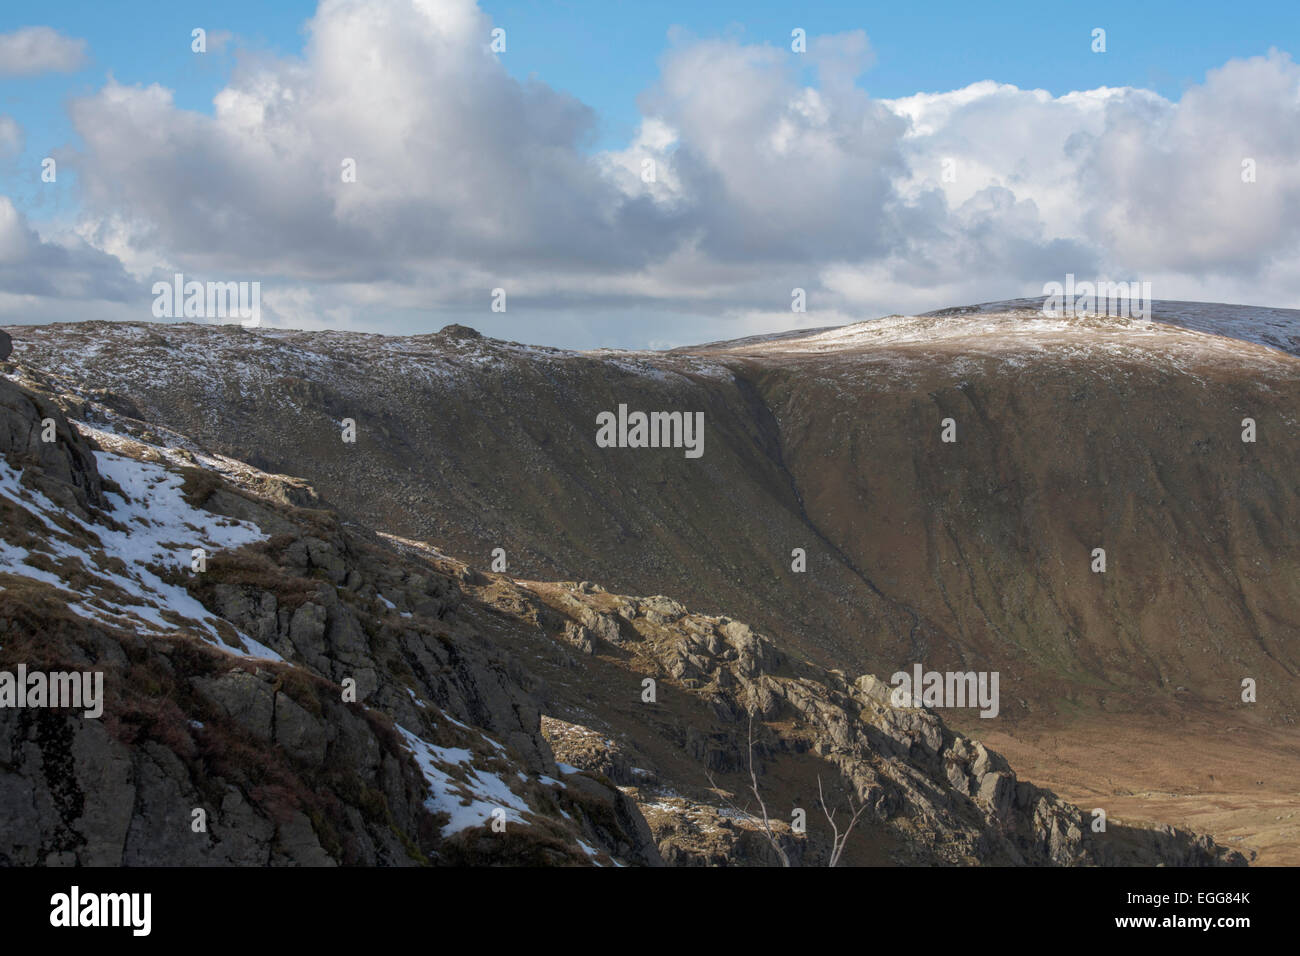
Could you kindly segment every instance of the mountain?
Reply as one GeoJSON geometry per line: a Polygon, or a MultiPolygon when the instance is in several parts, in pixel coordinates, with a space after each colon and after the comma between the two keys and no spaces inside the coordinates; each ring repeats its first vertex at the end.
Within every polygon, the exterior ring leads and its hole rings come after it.
{"type": "Polygon", "coordinates": [[[1294,861],[1300,839],[1275,810],[1293,789],[1300,630],[1297,312],[1156,302],[1152,319],[1051,318],[1013,302],[652,353],[559,351],[490,340],[462,327],[406,338],[216,326],[88,323],[15,328],[3,395],[7,465],[0,601],[0,671],[23,660],[113,662],[116,717],[97,724],[10,712],[0,808],[38,807],[31,845],[0,848],[14,862],[119,861],[773,863],[777,851],[729,802],[746,802],[749,711],[756,713],[754,754],[788,854],[805,863],[825,860],[828,834],[789,832],[790,806],[818,818],[816,782],[870,808],[844,862],[1055,863],[1241,862],[1189,823],[1275,862],[1294,861]],[[997,718],[895,707],[882,680],[918,664],[929,670],[998,672],[1002,704],[997,718]],[[704,413],[704,450],[600,447],[598,415],[626,410],[704,413]],[[47,764],[55,739],[95,755],[118,796],[87,777],[75,795],[56,793],[47,764]],[[178,856],[131,833],[183,825],[197,806],[213,808],[213,837],[178,856]],[[225,813],[257,817],[261,842],[214,836],[225,813]],[[506,811],[508,842],[481,826],[492,807],[506,811]],[[206,572],[188,572],[193,547],[212,550],[206,572]],[[329,773],[361,761],[355,787],[329,773]],[[359,704],[338,703],[347,678],[356,681],[359,704]],[[1092,832],[1093,806],[1112,816],[1105,833],[1092,832]],[[1031,784],[991,747],[1034,769],[1031,784]],[[38,441],[45,420],[57,422],[58,442],[38,441]],[[1255,680],[1258,702],[1242,702],[1242,678],[1255,680]],[[658,700],[642,701],[645,678],[657,680],[658,700]]]}

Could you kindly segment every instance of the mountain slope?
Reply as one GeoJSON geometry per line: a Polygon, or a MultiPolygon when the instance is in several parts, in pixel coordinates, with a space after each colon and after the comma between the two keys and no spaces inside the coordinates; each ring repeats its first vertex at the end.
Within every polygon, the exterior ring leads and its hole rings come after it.
{"type": "MultiPolygon", "coordinates": [[[[690,614],[672,599],[610,596],[597,586],[548,584],[484,576],[424,545],[343,528],[329,512],[299,510],[231,486],[214,471],[176,464],[177,452],[67,421],[48,397],[0,381],[6,438],[0,606],[2,669],[100,669],[107,675],[103,722],[45,709],[0,710],[0,809],[13,826],[0,849],[9,864],[641,863],[762,861],[767,848],[728,819],[703,779],[710,770],[730,782],[751,758],[736,728],[748,710],[761,722],[756,753],[768,799],[810,808],[810,782],[823,777],[872,809],[850,861],[972,863],[1242,863],[1241,856],[1183,831],[1122,825],[1094,834],[1080,810],[1015,777],[1002,757],[948,729],[935,714],[894,708],[884,685],[867,675],[855,683],[789,656],[739,621],[690,614]],[[541,709],[592,723],[624,740],[632,801],[596,768],[554,763],[541,709]],[[212,554],[205,570],[186,570],[183,561],[196,541],[212,554]],[[637,696],[646,674],[661,681],[662,697],[649,703],[637,696]],[[45,418],[55,421],[61,440],[49,444],[36,437],[45,418]],[[111,543],[124,525],[131,550],[111,543]]],[[[824,836],[786,834],[791,855],[806,864],[826,858],[824,836]]]]}
{"type": "Polygon", "coordinates": [[[979,661],[1002,671],[1027,713],[1054,712],[1062,699],[1092,707],[1157,706],[1182,693],[1219,705],[1235,698],[1243,675],[1271,686],[1260,707],[1295,718],[1300,607],[1299,461],[1300,359],[1273,349],[1154,322],[983,312],[867,323],[817,335],[658,354],[575,354],[493,342],[459,330],[407,339],[181,326],[81,326],[15,330],[25,362],[108,410],[180,431],[204,449],[309,480],[325,502],[362,522],[484,562],[503,547],[512,573],[555,578],[580,573],[632,593],[671,593],[703,610],[740,614],[823,664],[887,672],[920,659],[944,667],[979,661]],[[594,443],[596,414],[619,407],[705,412],[706,453],[693,461],[676,449],[601,449],[594,443]],[[807,550],[808,573],[791,572],[793,548],[807,550]],[[1108,552],[1105,575],[1090,572],[1093,548],[1108,552]],[[1240,441],[1245,417],[1257,421],[1258,442],[1240,441]],[[339,438],[346,417],[358,423],[354,446],[339,438]],[[957,425],[956,443],[939,441],[946,417],[957,425]]]}
{"type": "MultiPolygon", "coordinates": [[[[1155,740],[1176,742],[1188,717],[1241,727],[1243,762],[1270,723],[1291,753],[1300,694],[1300,548],[1296,424],[1300,357],[1246,338],[1287,345],[1292,315],[1280,309],[1229,338],[1241,315],[1207,306],[1157,303],[1155,322],[1090,316],[1053,320],[1011,303],[658,353],[573,353],[494,342],[462,328],[407,339],[214,327],[87,324],[14,329],[16,376],[61,395],[82,421],[168,445],[245,478],[260,469],[299,477],[256,479],[278,499],[335,509],[346,518],[484,565],[497,546],[507,551],[510,578],[600,580],[617,593],[668,594],[707,617],[736,616],[807,665],[884,675],[912,667],[1000,671],[1004,704],[995,722],[950,711],[948,723],[975,737],[997,735],[1043,772],[1042,753],[1023,745],[1048,728],[1096,756],[1098,736],[1141,727],[1155,740]],[[705,454],[694,461],[677,449],[597,448],[595,416],[622,404],[632,409],[705,412],[705,454]],[[1259,702],[1241,703],[1244,677],[1258,682],[1259,702]],[[807,573],[791,571],[791,549],[807,550],[807,573]],[[1258,441],[1240,441],[1245,417],[1257,422],[1258,441]],[[1090,570],[1096,547],[1107,549],[1105,574],[1090,570]],[[358,425],[355,446],[339,438],[348,417],[358,425]],[[943,419],[954,419],[957,442],[940,441],[943,419]]],[[[682,831],[666,855],[701,860],[725,851],[682,831]]],[[[575,699],[560,719],[584,727],[583,704],[575,699]]],[[[260,642],[273,628],[264,623],[245,632],[260,642]]],[[[1114,798],[1141,780],[1117,778],[1114,798]]],[[[1180,754],[1190,776],[1196,754],[1180,754]]]]}

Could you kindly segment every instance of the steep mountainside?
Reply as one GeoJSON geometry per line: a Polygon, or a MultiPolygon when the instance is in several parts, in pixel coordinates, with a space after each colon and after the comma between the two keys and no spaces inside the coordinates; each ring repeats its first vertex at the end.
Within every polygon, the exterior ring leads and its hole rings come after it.
{"type": "Polygon", "coordinates": [[[1035,315],[980,314],[883,320],[811,336],[715,348],[710,355],[741,358],[780,424],[785,460],[812,522],[851,566],[866,570],[880,591],[927,616],[920,643],[902,654],[946,664],[992,662],[1031,713],[1059,699],[1094,708],[1147,709],[1183,698],[1220,703],[1236,701],[1244,675],[1270,686],[1271,714],[1293,722],[1300,697],[1297,667],[1300,644],[1300,449],[1300,360],[1272,349],[1157,324],[1111,319],[1043,319],[1035,315]],[[1106,573],[1092,572],[1093,548],[1106,549],[1106,573]],[[941,443],[940,422],[951,418],[957,441],[941,443]],[[1256,422],[1257,441],[1241,440],[1246,417],[1256,422]]]}
{"type": "MultiPolygon", "coordinates": [[[[1185,695],[1214,705],[1234,701],[1244,675],[1270,687],[1258,707],[1293,720],[1300,705],[1300,468],[1300,358],[1276,349],[1159,322],[1098,317],[1046,319],[1035,313],[950,310],[943,316],[884,319],[842,329],[657,354],[578,354],[493,342],[460,328],[413,338],[242,330],[237,327],[75,325],[13,330],[25,364],[121,417],[176,430],[205,450],[309,480],[326,504],[372,527],[423,540],[480,563],[503,547],[511,574],[555,578],[579,573],[631,593],[669,593],[705,611],[739,614],[821,664],[888,673],[917,661],[1001,670],[1013,720],[1070,706],[1152,709],[1185,695]],[[704,412],[704,456],[688,460],[680,449],[606,449],[595,445],[596,415],[624,404],[631,409],[704,412]],[[793,548],[807,550],[807,573],[791,572],[793,548]],[[1107,572],[1091,572],[1093,548],[1106,549],[1107,572]],[[343,419],[356,421],[356,444],[340,439],[343,419]],[[1257,442],[1240,440],[1246,417],[1257,422],[1257,442]],[[956,442],[940,441],[945,418],[955,421],[956,442]]],[[[1262,309],[1276,324],[1295,314],[1262,309]]],[[[1193,318],[1208,308],[1181,306],[1193,318]]]]}
{"type": "MultiPolygon", "coordinates": [[[[572,353],[493,341],[461,327],[409,338],[195,326],[84,324],[13,329],[14,408],[58,400],[100,451],[62,424],[58,446],[78,460],[46,490],[29,473],[50,446],[22,445],[33,464],[10,464],[6,488],[34,486],[46,497],[20,502],[27,536],[5,534],[8,566],[37,556],[48,577],[5,587],[0,602],[75,583],[68,627],[162,652],[179,620],[196,651],[274,684],[285,667],[333,685],[354,677],[368,707],[395,720],[397,742],[372,729],[377,746],[431,803],[386,791],[407,858],[460,861],[499,851],[449,822],[421,823],[419,806],[446,807],[448,779],[487,806],[492,792],[546,834],[516,852],[626,862],[772,862],[765,840],[708,792],[705,770],[744,801],[745,711],[758,709],[755,751],[782,806],[813,806],[817,777],[873,807],[856,862],[1195,862],[1223,858],[1223,851],[1179,832],[1121,825],[1093,835],[1081,811],[1017,776],[975,737],[1003,734],[1017,747],[1037,730],[1134,726],[1176,735],[1190,714],[1250,730],[1272,724],[1294,755],[1300,667],[1300,370],[1294,313],[1157,302],[1156,320],[1045,318],[1016,302],[656,353],[572,353]],[[876,679],[915,665],[1000,672],[1002,707],[996,720],[893,709],[876,679]],[[704,455],[693,460],[679,448],[600,448],[595,440],[598,413],[628,409],[705,413],[704,455]],[[49,505],[131,530],[115,496],[141,500],[170,494],[188,539],[77,529],[63,542],[49,505]],[[112,559],[152,566],[175,544],[214,550],[207,573],[122,576],[112,559]],[[96,586],[68,570],[87,556],[111,573],[96,586]],[[497,547],[507,553],[507,575],[476,572],[497,547]],[[657,704],[641,701],[644,677],[661,681],[657,704]],[[1258,682],[1259,703],[1240,702],[1244,677],[1258,682]],[[583,787],[582,812],[555,796],[583,787]],[[791,570],[793,548],[806,549],[807,572],[791,570]],[[1093,548],[1106,549],[1106,572],[1092,572],[1093,548]],[[1242,442],[1243,418],[1254,419],[1257,441],[1242,442]],[[356,443],[341,439],[346,419],[356,422],[356,443]],[[564,776],[551,757],[587,772],[564,776]],[[957,441],[940,440],[949,418],[957,441]]],[[[319,792],[355,809],[359,799],[294,763],[285,790],[319,792]]],[[[793,854],[812,863],[825,857],[824,835],[783,834],[793,854]]],[[[182,710],[216,698],[186,673],[182,710]]],[[[252,794],[245,767],[218,784],[252,794]]],[[[261,738],[275,745],[277,696],[261,738]]],[[[356,860],[382,854],[375,834],[356,860]]],[[[241,699],[228,715],[261,712],[241,699]]],[[[190,767],[189,787],[212,787],[190,767]]]]}
{"type": "MultiPolygon", "coordinates": [[[[1184,831],[1123,825],[1094,834],[1083,811],[1016,777],[1002,757],[948,728],[933,713],[893,707],[887,687],[868,674],[855,682],[791,656],[738,620],[692,614],[668,597],[618,597],[589,582],[549,584],[481,574],[425,545],[343,526],[332,513],[279,503],[276,477],[67,421],[55,396],[1,381],[0,670],[104,672],[102,719],[54,709],[0,709],[0,861],[11,864],[662,864],[771,862],[773,853],[752,821],[735,819],[713,784],[739,788],[750,760],[758,761],[768,802],[813,809],[814,782],[870,808],[849,862],[1242,864],[1242,856],[1184,831]],[[206,567],[185,566],[195,546],[211,554],[206,567]],[[661,688],[651,701],[641,693],[648,676],[661,688]],[[55,423],[57,441],[40,439],[45,422],[55,423]]],[[[796,863],[824,862],[827,838],[776,824],[785,851],[796,863]]]]}

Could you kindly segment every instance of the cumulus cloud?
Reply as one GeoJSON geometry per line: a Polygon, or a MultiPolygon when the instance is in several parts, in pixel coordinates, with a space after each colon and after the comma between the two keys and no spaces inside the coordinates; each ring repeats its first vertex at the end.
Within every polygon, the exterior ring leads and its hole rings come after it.
{"type": "Polygon", "coordinates": [[[1141,108],[1120,109],[1116,103],[1107,104],[1104,129],[1077,144],[1082,154],[1076,181],[1091,199],[1089,234],[1115,258],[1134,269],[1216,273],[1241,276],[1264,274],[1282,258],[1293,261],[1300,234],[1300,67],[1285,55],[1275,53],[1265,57],[1234,61],[1208,74],[1205,84],[1189,89],[1177,104],[1153,100],[1141,108]],[[1243,182],[1244,163],[1254,166],[1255,182],[1243,182]]]}
{"type": "Polygon", "coordinates": [[[54,72],[74,72],[86,64],[86,44],[84,40],[68,37],[45,25],[23,28],[13,32],[0,34],[0,75],[20,76],[54,72]]]}
{"type": "Polygon", "coordinates": [[[769,262],[818,262],[830,257],[882,255],[896,240],[892,179],[905,171],[898,147],[907,125],[898,115],[851,84],[865,62],[866,36],[856,33],[814,40],[807,55],[822,81],[817,89],[798,84],[796,58],[781,49],[716,41],[696,42],[672,52],[666,59],[658,88],[645,98],[645,109],[678,135],[671,163],[687,201],[681,223],[699,238],[699,250],[716,259],[765,265],[769,262]]]}
{"type": "MultiPolygon", "coordinates": [[[[63,241],[45,240],[33,229],[7,195],[0,196],[0,314],[14,321],[50,320],[48,300],[76,300],[124,305],[142,294],[139,284],[126,275],[118,259],[89,245],[75,236],[63,237],[63,241]]],[[[68,320],[86,316],[68,315],[68,320]]]]}
{"type": "Polygon", "coordinates": [[[651,220],[652,204],[623,196],[580,149],[596,119],[585,105],[540,83],[520,84],[509,77],[489,49],[491,22],[469,1],[389,3],[326,0],[312,21],[304,60],[246,63],[216,99],[214,117],[176,109],[169,90],[108,84],[97,95],[74,102],[72,116],[92,158],[81,173],[91,208],[107,212],[128,204],[140,221],[138,244],[151,244],[178,260],[232,267],[246,264],[296,277],[359,281],[411,276],[432,263],[454,261],[489,267],[507,279],[523,268],[560,266],[582,272],[635,267],[670,248],[651,220]],[[343,163],[355,164],[355,181],[344,181],[343,163]]]}
{"type": "MultiPolygon", "coordinates": [[[[922,95],[890,103],[913,122],[905,144],[911,176],[902,188],[907,195],[942,190],[950,222],[960,222],[978,193],[1000,188],[1037,209],[1038,224],[1021,212],[1019,224],[1005,215],[997,218],[1010,228],[1001,241],[1028,241],[1015,260],[1032,265],[1055,241],[1080,274],[1102,271],[1114,277],[1159,278],[1166,289],[1203,288],[1206,275],[1222,277],[1225,290],[1255,282],[1255,298],[1295,288],[1282,280],[1283,263],[1293,260],[1300,244],[1300,68],[1285,54],[1273,52],[1267,56],[1229,62],[1174,103],[1143,89],[1102,89],[1057,96],[987,82],[947,94],[922,95]],[[956,181],[942,182],[942,162],[953,159],[956,181]]],[[[982,237],[976,255],[998,264],[997,245],[982,237]]],[[[979,235],[968,223],[954,238],[979,235]]]]}
{"type": "Polygon", "coordinates": [[[589,331],[602,316],[645,315],[585,344],[637,344],[663,340],[664,316],[734,318],[734,334],[1035,293],[1068,271],[1091,278],[1152,279],[1157,296],[1173,298],[1229,289],[1237,299],[1284,305],[1297,286],[1288,265],[1300,247],[1300,69],[1285,53],[1229,62],[1174,102],[1142,89],[1099,89],[1058,96],[989,81],[953,91],[879,101],[855,84],[872,62],[871,44],[861,31],[810,39],[807,54],[731,40],[672,38],[657,81],[639,100],[643,122],[626,149],[589,153],[596,118],[585,104],[536,80],[513,80],[489,47],[492,22],[471,0],[321,0],[301,57],[243,59],[207,115],[181,109],[163,87],[108,84],[70,107],[85,153],[77,165],[86,205],[79,235],[143,280],[159,269],[263,279],[277,320],[305,326],[397,328],[411,316],[437,311],[497,333],[546,341],[536,309],[589,331]],[[513,316],[487,313],[490,289],[506,287],[513,316]],[[808,290],[809,316],[790,313],[792,288],[808,290]],[[355,182],[344,182],[344,163],[355,163],[355,182]],[[1242,181],[1248,159],[1256,181],[1242,181]]]}

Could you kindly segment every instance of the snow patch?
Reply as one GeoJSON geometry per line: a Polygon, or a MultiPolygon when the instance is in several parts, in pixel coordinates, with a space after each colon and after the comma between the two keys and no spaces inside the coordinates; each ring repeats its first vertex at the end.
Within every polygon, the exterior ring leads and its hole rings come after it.
{"type": "Polygon", "coordinates": [[[45,495],[21,485],[19,472],[0,460],[0,494],[39,519],[49,532],[37,550],[53,562],[74,561],[96,580],[82,589],[72,587],[64,578],[31,565],[32,553],[0,539],[0,571],[49,584],[74,596],[67,606],[76,615],[115,627],[169,635],[178,631],[177,615],[222,649],[276,661],[283,660],[275,651],[240,633],[241,648],[231,648],[221,640],[216,618],[182,586],[164,581],[154,569],[167,569],[190,573],[191,550],[200,547],[210,554],[263,540],[268,537],[252,524],[217,515],[190,506],[182,495],[183,478],[158,465],[100,451],[94,453],[100,474],[122,488],[122,493],[106,492],[112,516],[120,527],[87,523],[51,502],[45,495]],[[56,516],[84,532],[84,538],[64,529],[54,520],[56,516]]]}
{"type": "Polygon", "coordinates": [[[442,836],[449,836],[472,827],[486,825],[491,822],[495,810],[504,810],[507,822],[527,824],[522,814],[532,812],[527,803],[510,789],[503,779],[490,772],[473,768],[470,762],[471,752],[461,748],[443,748],[430,744],[397,724],[397,729],[416,760],[431,790],[424,806],[432,813],[447,813],[451,820],[442,828],[442,836]],[[469,767],[464,781],[453,778],[439,764],[469,767]]]}

